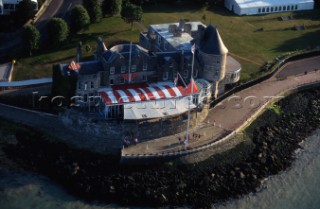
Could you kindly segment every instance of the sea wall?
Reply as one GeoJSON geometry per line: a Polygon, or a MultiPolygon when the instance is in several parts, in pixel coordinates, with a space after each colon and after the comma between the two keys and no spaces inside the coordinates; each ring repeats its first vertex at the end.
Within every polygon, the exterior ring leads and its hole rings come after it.
{"type": "MultiPolygon", "coordinates": [[[[276,174],[288,168],[291,164],[295,157],[295,150],[299,148],[299,143],[320,126],[320,89],[301,92],[294,95],[290,95],[277,103],[281,110],[280,114],[270,109],[266,112],[253,123],[251,128],[252,136],[246,139],[248,144],[242,143],[220,154],[201,162],[189,165],[170,163],[145,167],[127,167],[119,166],[113,157],[67,147],[63,144],[46,140],[42,134],[34,130],[23,129],[12,133],[18,143],[5,145],[5,154],[16,161],[25,168],[49,176],[73,194],[90,199],[116,202],[121,204],[153,207],[166,206],[189,206],[195,208],[212,208],[213,203],[225,201],[231,198],[237,198],[249,193],[259,191],[263,185],[263,180],[269,176],[276,174]],[[264,123],[258,123],[259,119],[264,123]]],[[[0,125],[7,130],[6,125],[1,120],[0,125]]]]}

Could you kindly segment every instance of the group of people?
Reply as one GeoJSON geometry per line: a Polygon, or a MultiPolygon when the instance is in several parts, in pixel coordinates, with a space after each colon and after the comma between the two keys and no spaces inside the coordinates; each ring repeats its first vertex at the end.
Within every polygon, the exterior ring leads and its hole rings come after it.
{"type": "MultiPolygon", "coordinates": [[[[203,135],[195,133],[193,133],[191,138],[191,135],[188,135],[188,139],[191,140],[199,140],[203,135]]],[[[186,138],[186,134],[182,140],[180,136],[178,138],[179,144],[185,143],[187,136],[186,138]]]]}
{"type": "Polygon", "coordinates": [[[123,143],[124,147],[127,147],[131,145],[131,144],[136,145],[138,142],[138,138],[134,137],[136,138],[132,138],[131,141],[128,136],[125,136],[123,140],[123,143]]]}

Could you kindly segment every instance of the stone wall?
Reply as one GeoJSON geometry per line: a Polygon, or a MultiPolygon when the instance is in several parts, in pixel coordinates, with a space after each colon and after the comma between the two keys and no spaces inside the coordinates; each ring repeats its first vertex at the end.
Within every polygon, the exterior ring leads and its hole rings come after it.
{"type": "MultiPolygon", "coordinates": [[[[182,132],[186,130],[187,122],[187,114],[169,118],[164,118],[152,120],[144,121],[134,121],[130,122],[117,120],[105,120],[96,113],[92,114],[71,109],[67,109],[65,113],[61,115],[60,119],[64,125],[67,128],[87,136],[102,138],[108,140],[117,140],[122,141],[125,136],[132,137],[137,137],[141,141],[145,141],[163,137],[176,134],[182,132]]],[[[208,111],[203,110],[202,112],[193,112],[191,115],[190,127],[194,127],[196,122],[196,117],[198,118],[198,122],[204,118],[208,111]]]]}

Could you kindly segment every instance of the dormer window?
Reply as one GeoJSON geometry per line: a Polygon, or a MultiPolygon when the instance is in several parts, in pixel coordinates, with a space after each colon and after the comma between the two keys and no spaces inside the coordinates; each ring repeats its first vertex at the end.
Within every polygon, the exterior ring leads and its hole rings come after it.
{"type": "Polygon", "coordinates": [[[136,67],[137,69],[136,65],[132,65],[131,68],[131,72],[136,72],[136,67]]]}
{"type": "Polygon", "coordinates": [[[164,81],[169,79],[168,78],[169,73],[166,71],[167,72],[163,72],[163,79],[164,81]]]}
{"type": "Polygon", "coordinates": [[[110,67],[110,75],[116,74],[115,73],[115,67],[110,67]]]}

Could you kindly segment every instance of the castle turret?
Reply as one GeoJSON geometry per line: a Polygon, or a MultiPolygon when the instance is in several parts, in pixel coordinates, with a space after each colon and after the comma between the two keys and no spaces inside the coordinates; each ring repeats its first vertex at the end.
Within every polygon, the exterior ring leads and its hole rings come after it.
{"type": "Polygon", "coordinates": [[[217,29],[213,25],[209,25],[206,29],[203,36],[200,41],[200,58],[202,62],[203,66],[203,78],[209,81],[214,83],[214,97],[216,98],[218,94],[218,85],[219,81],[223,80],[225,76],[227,56],[228,50],[225,46],[223,42],[217,29]]]}

